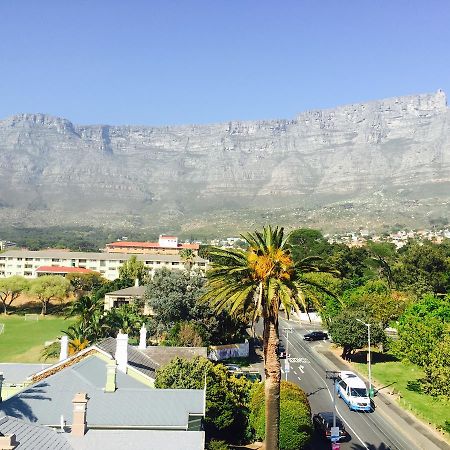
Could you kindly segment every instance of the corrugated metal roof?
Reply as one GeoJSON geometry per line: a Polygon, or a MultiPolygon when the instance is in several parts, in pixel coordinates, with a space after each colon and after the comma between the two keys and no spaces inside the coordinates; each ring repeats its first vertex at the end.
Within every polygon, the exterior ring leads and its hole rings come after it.
{"type": "Polygon", "coordinates": [[[98,449],[102,448],[107,449],[160,450],[203,450],[205,447],[205,439],[203,431],[136,430],[101,430],[91,429],[81,438],[72,436],[67,437],[75,450],[98,449]]]}
{"type": "Polygon", "coordinates": [[[6,416],[0,418],[0,433],[7,435],[16,434],[16,440],[19,444],[15,448],[19,450],[69,450],[73,448],[67,440],[64,434],[58,433],[54,430],[46,427],[33,424],[18,419],[14,417],[6,416]]]}
{"type": "MultiPolygon", "coordinates": [[[[155,379],[155,371],[160,365],[148,356],[144,354],[136,348],[128,344],[128,364],[137,370],[150,377],[155,379]]],[[[116,339],[112,337],[109,337],[102,340],[95,344],[95,346],[108,353],[114,358],[116,349],[116,339]]]]}
{"type": "Polygon", "coordinates": [[[146,427],[150,428],[163,427],[171,428],[178,427],[182,429],[187,428],[189,414],[203,414],[204,396],[203,390],[181,389],[152,389],[130,376],[118,371],[116,379],[117,390],[112,393],[105,393],[104,388],[106,381],[106,362],[94,354],[32,385],[23,391],[0,403],[0,413],[43,425],[59,425],[62,414],[69,425],[72,418],[72,400],[77,392],[84,392],[88,395],[87,418],[88,426],[137,427],[146,427]]]}
{"type": "Polygon", "coordinates": [[[3,373],[6,382],[11,383],[21,383],[25,382],[27,378],[36,373],[50,367],[50,364],[35,364],[13,363],[0,363],[0,372],[3,373]]]}

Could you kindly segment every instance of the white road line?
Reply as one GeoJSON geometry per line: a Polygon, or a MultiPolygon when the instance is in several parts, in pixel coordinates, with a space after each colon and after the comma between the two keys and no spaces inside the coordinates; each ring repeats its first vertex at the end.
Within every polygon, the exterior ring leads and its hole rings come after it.
{"type": "MultiPolygon", "coordinates": [[[[339,413],[342,421],[343,421],[352,432],[355,437],[359,440],[363,447],[367,450],[369,450],[369,449],[364,442],[359,436],[356,432],[344,418],[341,413],[339,413]]],[[[328,385],[321,375],[311,366],[311,369],[315,372],[325,385],[330,396],[331,400],[333,400],[333,397],[328,385]]],[[[294,344],[294,343],[289,342],[290,346],[291,345],[299,351],[301,351],[294,344]]],[[[336,404],[336,410],[339,412],[339,410],[336,404]]]]}
{"type": "Polygon", "coordinates": [[[294,369],[293,372],[296,376],[297,374],[297,373],[294,369]]]}
{"type": "Polygon", "coordinates": [[[300,382],[301,380],[301,379],[298,375],[297,377],[300,382]]]}

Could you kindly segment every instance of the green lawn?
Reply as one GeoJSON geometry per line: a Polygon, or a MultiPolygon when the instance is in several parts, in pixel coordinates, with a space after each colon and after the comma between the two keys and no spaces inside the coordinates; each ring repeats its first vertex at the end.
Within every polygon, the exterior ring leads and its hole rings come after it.
{"type": "MultiPolygon", "coordinates": [[[[400,403],[404,408],[409,410],[426,422],[430,423],[443,430],[450,432],[450,403],[443,400],[439,400],[420,392],[420,383],[418,382],[423,376],[422,370],[417,366],[407,362],[399,361],[389,361],[385,362],[374,362],[372,365],[372,378],[376,381],[378,389],[388,385],[387,389],[393,390],[401,395],[400,403]]],[[[362,372],[366,377],[368,373],[366,364],[355,363],[357,370],[362,372]]],[[[372,359],[376,361],[376,353],[372,359]]]]}
{"type": "Polygon", "coordinates": [[[0,362],[28,362],[26,363],[40,362],[40,354],[43,348],[45,342],[55,339],[62,334],[62,330],[66,330],[74,321],[74,319],[65,319],[59,316],[39,316],[39,321],[28,321],[22,316],[15,315],[7,316],[0,315],[0,324],[5,324],[4,331],[0,336],[0,362]]]}

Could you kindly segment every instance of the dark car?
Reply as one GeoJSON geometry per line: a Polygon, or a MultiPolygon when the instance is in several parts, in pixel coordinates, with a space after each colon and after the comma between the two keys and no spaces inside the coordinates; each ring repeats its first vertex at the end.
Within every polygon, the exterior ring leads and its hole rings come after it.
{"type": "MultiPolygon", "coordinates": [[[[331,440],[331,429],[333,426],[333,412],[321,412],[313,416],[313,422],[314,428],[326,438],[331,440]]],[[[339,441],[346,440],[349,436],[340,418],[336,415],[336,425],[339,429],[339,441]]]]}
{"type": "Polygon", "coordinates": [[[285,359],[287,357],[286,350],[283,344],[280,342],[278,346],[278,354],[280,359],[285,359]]]}
{"type": "Polygon", "coordinates": [[[312,332],[305,334],[303,338],[304,340],[309,341],[324,340],[328,339],[328,334],[322,331],[312,331],[312,332]]]}

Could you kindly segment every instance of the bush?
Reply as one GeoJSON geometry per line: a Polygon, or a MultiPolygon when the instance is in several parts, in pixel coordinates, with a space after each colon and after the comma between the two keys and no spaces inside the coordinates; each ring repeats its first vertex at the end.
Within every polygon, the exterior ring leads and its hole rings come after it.
{"type": "Polygon", "coordinates": [[[211,440],[207,446],[208,450],[228,450],[229,448],[226,442],[221,440],[211,440]]]}
{"type": "MultiPolygon", "coordinates": [[[[312,434],[311,411],[307,397],[303,390],[293,383],[282,381],[280,395],[280,435],[279,442],[281,450],[291,450],[303,448],[310,440],[312,434]]],[[[264,384],[260,383],[252,388],[251,394],[249,422],[254,431],[257,438],[264,439],[265,435],[265,417],[264,384]]]]}

